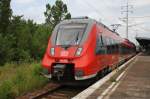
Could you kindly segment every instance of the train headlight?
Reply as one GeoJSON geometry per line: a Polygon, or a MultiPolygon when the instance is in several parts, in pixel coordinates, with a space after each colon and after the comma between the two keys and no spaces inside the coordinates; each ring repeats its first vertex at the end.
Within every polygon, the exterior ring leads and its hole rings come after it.
{"type": "Polygon", "coordinates": [[[52,48],[50,50],[51,55],[54,56],[55,52],[55,50],[56,49],[52,48]]]}
{"type": "Polygon", "coordinates": [[[78,48],[76,54],[78,56],[81,54],[82,50],[82,48],[78,48]]]}

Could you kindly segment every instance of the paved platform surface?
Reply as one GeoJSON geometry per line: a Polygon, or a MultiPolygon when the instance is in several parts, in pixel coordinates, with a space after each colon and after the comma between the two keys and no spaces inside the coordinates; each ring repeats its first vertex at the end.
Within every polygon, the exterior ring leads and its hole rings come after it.
{"type": "Polygon", "coordinates": [[[111,81],[106,82],[102,87],[98,89],[92,94],[87,98],[90,99],[150,99],[150,56],[149,56],[142,54],[138,56],[137,57],[129,66],[126,72],[123,77],[122,77],[118,83],[118,86],[114,86],[110,91],[110,93],[108,90],[108,92],[105,96],[101,97],[101,94],[107,89],[108,85],[112,83],[111,81]]]}

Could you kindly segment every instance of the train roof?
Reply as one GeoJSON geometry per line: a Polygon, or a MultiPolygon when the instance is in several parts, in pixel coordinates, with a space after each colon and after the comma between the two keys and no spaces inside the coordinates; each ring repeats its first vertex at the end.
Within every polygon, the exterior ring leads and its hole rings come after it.
{"type": "Polygon", "coordinates": [[[58,25],[65,24],[74,22],[79,23],[86,23],[91,24],[91,25],[96,23],[97,24],[101,26],[106,29],[112,33],[116,34],[115,35],[120,37],[119,41],[120,39],[120,43],[121,42],[126,45],[130,46],[134,46],[134,43],[133,43],[127,39],[125,39],[121,38],[119,34],[116,32],[112,30],[101,22],[99,22],[93,19],[86,17],[76,17],[78,18],[73,18],[65,20],[64,20],[58,25]]]}
{"type": "Polygon", "coordinates": [[[119,36],[120,35],[116,32],[112,30],[108,27],[102,23],[90,18],[86,17],[80,17],[76,18],[72,18],[67,20],[65,20],[60,23],[64,24],[72,22],[76,21],[74,22],[85,23],[94,24],[95,23],[100,24],[98,25],[102,26],[111,32],[112,32],[119,36]]]}

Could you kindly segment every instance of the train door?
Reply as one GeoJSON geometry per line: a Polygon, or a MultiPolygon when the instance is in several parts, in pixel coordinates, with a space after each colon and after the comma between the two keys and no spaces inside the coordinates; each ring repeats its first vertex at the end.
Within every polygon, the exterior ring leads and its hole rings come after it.
{"type": "Polygon", "coordinates": [[[114,56],[115,54],[114,58],[115,56],[114,62],[115,60],[115,65],[116,63],[118,67],[119,57],[119,41],[117,40],[115,40],[115,52],[114,56]]]}
{"type": "Polygon", "coordinates": [[[107,37],[103,35],[102,34],[103,47],[104,53],[103,51],[103,56],[100,58],[103,59],[103,63],[105,67],[104,68],[108,66],[108,60],[109,62],[108,57],[108,50],[107,45],[108,47],[107,37]]]}
{"type": "Polygon", "coordinates": [[[96,50],[96,54],[98,58],[98,63],[101,67],[101,69],[105,68],[107,62],[105,61],[107,61],[106,56],[107,52],[107,48],[105,44],[106,40],[105,42],[103,35],[102,37],[102,33],[99,33],[97,39],[97,45],[96,50]]]}
{"type": "Polygon", "coordinates": [[[112,39],[112,64],[114,69],[117,65],[119,60],[119,50],[118,41],[114,39],[112,39]]]}
{"type": "Polygon", "coordinates": [[[108,62],[107,60],[107,66],[111,66],[113,63],[113,57],[114,59],[113,54],[113,50],[115,50],[111,47],[113,47],[113,42],[111,41],[113,41],[111,37],[107,37],[106,40],[107,38],[107,58],[108,62]]]}

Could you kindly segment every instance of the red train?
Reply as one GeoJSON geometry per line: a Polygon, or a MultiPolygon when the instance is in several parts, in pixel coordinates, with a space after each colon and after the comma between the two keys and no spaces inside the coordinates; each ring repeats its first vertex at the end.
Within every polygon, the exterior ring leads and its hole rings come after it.
{"type": "Polygon", "coordinates": [[[59,23],[55,28],[50,38],[46,52],[42,61],[42,65],[48,72],[47,77],[60,81],[82,81],[94,78],[99,74],[103,73],[105,71],[109,71],[115,68],[120,63],[134,55],[136,53],[136,49],[134,44],[129,41],[129,40],[121,38],[118,34],[114,32],[104,25],[94,20],[90,19],[86,17],[87,18],[79,18],[67,20],[65,20],[59,23]]]}

